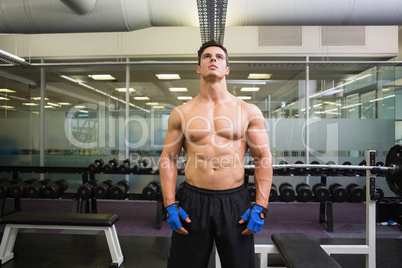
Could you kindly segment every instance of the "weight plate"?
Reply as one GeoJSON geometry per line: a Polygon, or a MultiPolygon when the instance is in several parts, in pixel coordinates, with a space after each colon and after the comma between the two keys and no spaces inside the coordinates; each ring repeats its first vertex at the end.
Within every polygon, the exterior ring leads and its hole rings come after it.
{"type": "Polygon", "coordinates": [[[394,165],[398,167],[396,172],[391,172],[389,169],[386,175],[386,180],[390,189],[395,193],[395,194],[400,195],[402,194],[402,170],[401,172],[402,164],[402,146],[400,145],[394,145],[390,150],[387,155],[386,160],[386,166],[394,165]]]}

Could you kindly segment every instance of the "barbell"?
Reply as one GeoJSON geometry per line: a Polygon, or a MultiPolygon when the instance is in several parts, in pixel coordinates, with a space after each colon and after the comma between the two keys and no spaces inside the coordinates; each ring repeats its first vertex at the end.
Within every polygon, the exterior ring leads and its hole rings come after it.
{"type": "MultiPolygon", "coordinates": [[[[346,170],[350,173],[351,170],[360,170],[371,171],[372,174],[377,174],[380,172],[384,172],[386,175],[386,179],[388,184],[390,188],[395,194],[402,195],[402,145],[394,145],[389,151],[386,157],[386,162],[384,166],[379,165],[377,166],[355,165],[349,165],[325,164],[314,164],[317,162],[312,162],[312,164],[297,164],[299,163],[291,164],[284,163],[276,164],[272,165],[273,169],[283,171],[292,169],[299,173],[301,173],[297,171],[308,171],[313,174],[317,175],[317,170],[326,171],[330,173],[336,170],[346,170]]],[[[249,171],[255,169],[255,165],[244,165],[244,169],[249,171]]],[[[281,173],[285,174],[288,172],[283,172],[281,173]]]]}
{"type": "MultiPolygon", "coordinates": [[[[334,170],[338,169],[347,170],[364,170],[381,171],[385,171],[391,174],[399,174],[401,167],[400,165],[393,164],[389,166],[366,166],[348,165],[326,164],[274,164],[272,166],[274,170],[291,169],[299,170],[302,169],[310,170],[314,169],[329,170],[334,170]]],[[[255,169],[255,165],[244,165],[244,169],[255,169]]]]}

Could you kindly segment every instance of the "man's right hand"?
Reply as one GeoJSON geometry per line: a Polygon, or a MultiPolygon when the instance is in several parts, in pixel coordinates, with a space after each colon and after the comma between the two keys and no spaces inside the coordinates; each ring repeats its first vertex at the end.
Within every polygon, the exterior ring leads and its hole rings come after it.
{"type": "Polygon", "coordinates": [[[187,235],[188,231],[183,227],[180,221],[180,217],[188,223],[192,223],[187,213],[180,207],[175,203],[166,207],[168,213],[167,214],[167,220],[172,230],[180,234],[187,235]]]}

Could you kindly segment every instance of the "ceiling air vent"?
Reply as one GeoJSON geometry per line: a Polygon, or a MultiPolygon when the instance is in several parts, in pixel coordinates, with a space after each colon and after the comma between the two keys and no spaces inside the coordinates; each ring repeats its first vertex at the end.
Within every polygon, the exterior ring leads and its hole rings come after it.
{"type": "Polygon", "coordinates": [[[365,46],[365,26],[321,26],[321,38],[322,46],[365,46]]]}
{"type": "Polygon", "coordinates": [[[302,26],[259,26],[258,29],[258,34],[259,46],[302,46],[302,26]]]}

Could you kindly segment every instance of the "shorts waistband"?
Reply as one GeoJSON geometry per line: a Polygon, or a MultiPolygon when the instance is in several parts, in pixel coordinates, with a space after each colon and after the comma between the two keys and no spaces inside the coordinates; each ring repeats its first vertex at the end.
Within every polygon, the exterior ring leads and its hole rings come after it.
{"type": "Polygon", "coordinates": [[[240,186],[234,188],[222,190],[214,190],[202,188],[197,187],[189,184],[190,183],[184,182],[182,186],[193,191],[205,194],[216,195],[231,194],[239,192],[244,190],[245,188],[244,184],[240,186]]]}

